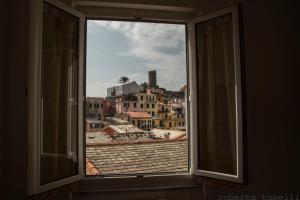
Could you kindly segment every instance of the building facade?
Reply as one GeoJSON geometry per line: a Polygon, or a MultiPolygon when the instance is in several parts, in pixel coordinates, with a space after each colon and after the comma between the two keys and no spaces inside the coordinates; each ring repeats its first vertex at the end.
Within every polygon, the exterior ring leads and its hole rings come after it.
{"type": "Polygon", "coordinates": [[[93,118],[93,119],[102,117],[109,117],[113,116],[115,111],[114,110],[113,106],[113,102],[110,100],[99,97],[87,97],[86,100],[86,117],[89,118],[93,118]]]}
{"type": "Polygon", "coordinates": [[[152,117],[146,112],[129,112],[125,113],[121,113],[123,114],[119,117],[130,122],[135,126],[145,131],[150,131],[152,128],[152,117]]]}
{"type": "Polygon", "coordinates": [[[149,71],[148,74],[148,82],[149,88],[156,88],[157,86],[156,72],[154,69],[153,71],[149,71]]]}
{"type": "Polygon", "coordinates": [[[131,82],[115,86],[108,88],[107,89],[107,97],[113,97],[127,95],[137,93],[141,91],[142,89],[143,88],[134,81],[131,82]]]}

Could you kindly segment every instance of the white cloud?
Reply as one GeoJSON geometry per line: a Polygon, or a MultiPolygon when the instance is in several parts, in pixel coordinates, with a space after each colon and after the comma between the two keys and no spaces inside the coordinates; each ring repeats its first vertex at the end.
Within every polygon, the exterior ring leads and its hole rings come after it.
{"type": "Polygon", "coordinates": [[[101,82],[98,81],[94,82],[87,84],[86,88],[87,92],[87,96],[94,97],[102,97],[106,96],[107,89],[109,86],[110,88],[113,83],[111,82],[101,82]]]}
{"type": "Polygon", "coordinates": [[[186,67],[184,39],[185,41],[185,27],[182,25],[154,23],[119,22],[115,21],[91,21],[97,25],[113,31],[117,31],[125,36],[130,43],[129,49],[124,52],[119,52],[118,55],[127,56],[133,56],[144,60],[144,66],[140,67],[147,67],[144,74],[136,74],[130,75],[130,79],[135,79],[138,83],[142,78],[142,82],[147,81],[147,71],[155,69],[157,70],[157,76],[159,85],[168,89],[177,90],[185,83],[185,69],[186,67]],[[176,51],[169,52],[170,48],[171,49],[176,51]],[[164,51],[160,50],[164,48],[164,51]]]}

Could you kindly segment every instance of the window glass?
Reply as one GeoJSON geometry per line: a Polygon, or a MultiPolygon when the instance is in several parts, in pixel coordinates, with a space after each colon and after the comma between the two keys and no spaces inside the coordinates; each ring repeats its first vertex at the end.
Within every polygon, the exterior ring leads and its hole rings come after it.
{"type": "MultiPolygon", "coordinates": [[[[86,95],[95,99],[104,99],[110,102],[110,108],[103,109],[103,115],[99,120],[103,128],[94,133],[86,129],[86,152],[87,164],[90,168],[86,170],[88,175],[118,175],[152,173],[185,173],[189,171],[188,136],[188,127],[177,128],[176,122],[180,120],[173,118],[174,115],[187,113],[186,90],[187,85],[186,60],[186,26],[182,24],[176,24],[99,20],[87,20],[86,69],[86,95]],[[171,110],[172,106],[182,108],[185,112],[171,110]],[[88,135],[94,134],[98,136],[89,140],[88,135]],[[162,106],[170,107],[163,112],[162,106]],[[155,101],[159,95],[160,102],[155,101]],[[99,173],[94,173],[97,168],[99,173]]],[[[88,110],[86,114],[86,120],[95,120],[88,110]]]]}
{"type": "Polygon", "coordinates": [[[235,84],[235,77],[233,39],[233,33],[232,14],[227,14],[207,21],[196,24],[197,60],[198,104],[198,136],[199,151],[198,166],[200,170],[212,171],[221,173],[237,175],[236,138],[236,119],[235,84]]]}
{"type": "Polygon", "coordinates": [[[42,185],[53,181],[74,175],[78,173],[77,166],[78,163],[77,158],[78,154],[77,150],[78,116],[78,45],[79,19],[76,17],[47,3],[44,4],[43,21],[42,61],[42,109],[41,166],[41,183],[42,185]]]}

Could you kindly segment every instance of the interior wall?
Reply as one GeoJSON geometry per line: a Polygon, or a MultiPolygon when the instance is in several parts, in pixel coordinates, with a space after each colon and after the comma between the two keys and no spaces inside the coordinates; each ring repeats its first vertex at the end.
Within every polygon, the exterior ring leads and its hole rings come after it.
{"type": "Polygon", "coordinates": [[[4,95],[0,98],[5,100],[1,103],[1,107],[5,110],[0,114],[4,114],[4,118],[3,122],[5,127],[0,130],[3,140],[3,144],[1,145],[3,157],[3,162],[1,161],[3,176],[1,178],[2,188],[4,192],[4,199],[24,199],[26,192],[26,141],[27,137],[26,122],[26,97],[27,71],[28,58],[27,54],[30,49],[28,49],[29,0],[24,0],[20,1],[16,0],[9,0],[11,1],[0,2],[5,6],[2,11],[4,16],[1,18],[4,22],[5,26],[0,31],[5,30],[4,44],[5,58],[4,73],[1,78],[1,84],[4,88],[4,95]]]}
{"type": "MultiPolygon", "coordinates": [[[[220,199],[218,195],[239,194],[251,194],[256,195],[295,192],[299,191],[300,166],[299,157],[299,101],[298,71],[299,64],[299,24],[298,15],[299,3],[295,0],[277,1],[268,0],[262,1],[258,0],[244,1],[243,3],[243,21],[245,53],[244,79],[245,83],[246,123],[247,144],[246,161],[248,184],[243,186],[238,185],[208,185],[205,192],[206,196],[201,195],[197,192],[190,192],[190,190],[177,191],[141,192],[132,192],[125,195],[129,198],[138,195],[142,199],[152,199],[156,197],[170,199],[193,199],[220,199]]],[[[1,128],[1,136],[4,141],[2,148],[2,158],[1,163],[3,175],[1,179],[5,196],[0,199],[25,199],[26,189],[26,104],[25,90],[27,83],[28,44],[29,0],[11,0],[5,2],[4,12],[7,17],[3,17],[7,35],[1,39],[6,41],[5,54],[5,73],[0,76],[5,90],[2,97],[6,102],[1,102],[4,116],[5,128],[1,128]]],[[[107,199],[122,198],[122,193],[104,194],[94,194],[90,193],[83,196],[75,194],[74,199],[85,199],[92,196],[96,199],[103,197],[107,199]]],[[[48,195],[45,199],[52,199],[48,195]]],[[[183,4],[183,0],[178,3],[183,4]]]]}
{"type": "Polygon", "coordinates": [[[253,190],[270,191],[295,191],[299,190],[300,165],[298,140],[300,142],[300,129],[298,124],[299,118],[299,87],[297,83],[300,63],[297,57],[300,47],[298,11],[300,7],[299,1],[294,0],[284,1],[245,1],[243,8],[244,17],[245,53],[245,69],[247,117],[248,161],[249,189],[253,190]]]}
{"type": "MultiPolygon", "coordinates": [[[[5,94],[4,89],[5,79],[4,81],[5,67],[5,57],[6,59],[5,52],[5,46],[6,48],[5,41],[5,28],[4,29],[0,31],[0,42],[1,46],[0,51],[0,131],[0,164],[1,162],[0,169],[0,179],[3,179],[4,174],[3,167],[2,163],[4,163],[3,154],[4,149],[3,146],[3,136],[5,131],[4,130],[4,118],[5,120],[4,111],[4,107],[5,103],[4,102],[4,98],[5,94]]],[[[5,6],[4,2],[3,5],[1,2],[0,7],[0,16],[3,20],[5,16],[4,11],[5,6]]],[[[3,197],[3,183],[1,180],[0,185],[0,199],[4,198],[3,197]]],[[[4,19],[3,22],[3,27],[6,27],[6,24],[4,19]]]]}
{"type": "Polygon", "coordinates": [[[198,188],[192,188],[186,189],[188,188],[176,189],[153,190],[135,191],[131,191],[109,192],[94,192],[82,194],[75,194],[74,196],[74,200],[82,200],[80,199],[89,200],[95,200],[99,199],[104,200],[178,200],[185,200],[202,199],[203,195],[200,187],[198,188]]]}

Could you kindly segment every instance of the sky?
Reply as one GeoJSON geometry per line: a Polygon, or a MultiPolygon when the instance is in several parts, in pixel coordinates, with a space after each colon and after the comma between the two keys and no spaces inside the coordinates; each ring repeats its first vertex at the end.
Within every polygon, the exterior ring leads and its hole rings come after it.
{"type": "Polygon", "coordinates": [[[87,31],[86,78],[86,95],[96,97],[105,97],[107,93],[107,88],[118,85],[118,81],[121,76],[127,76],[131,81],[135,81],[139,84],[144,82],[148,82],[148,71],[152,70],[156,70],[157,78],[157,84],[162,87],[168,90],[178,91],[182,86],[186,84],[186,53],[185,26],[180,24],[167,24],[157,23],[135,22],[88,20],[87,25],[87,31]]]}

